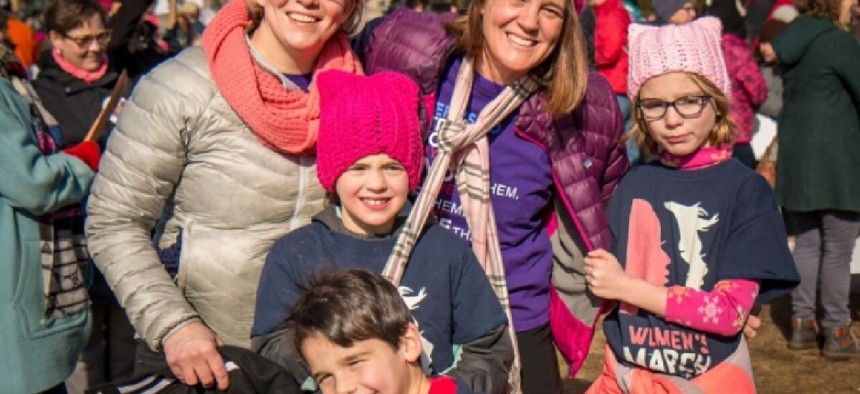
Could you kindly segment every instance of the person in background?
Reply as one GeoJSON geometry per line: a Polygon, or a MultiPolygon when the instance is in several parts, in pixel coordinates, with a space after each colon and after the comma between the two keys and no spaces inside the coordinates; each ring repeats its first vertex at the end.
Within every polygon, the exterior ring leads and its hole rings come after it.
{"type": "Polygon", "coordinates": [[[457,13],[458,11],[457,7],[452,1],[448,0],[430,0],[427,9],[429,12],[440,13],[457,13]]]}
{"type": "MultiPolygon", "coordinates": [[[[112,36],[112,31],[106,27],[106,15],[101,5],[91,0],[53,0],[46,8],[43,16],[51,45],[51,49],[42,53],[38,63],[40,72],[33,84],[47,110],[54,116],[61,127],[61,132],[56,137],[60,146],[72,145],[82,141],[100,112],[120,73],[112,68],[107,53],[107,48],[112,36]]],[[[107,138],[103,137],[98,142],[103,145],[107,138]]]]}
{"type": "MultiPolygon", "coordinates": [[[[59,128],[53,133],[60,148],[70,147],[82,142],[104,106],[118,78],[118,73],[111,69],[106,51],[112,33],[105,26],[106,15],[102,6],[92,0],[53,0],[46,8],[43,16],[52,48],[41,55],[38,62],[40,71],[33,85],[45,108],[57,121],[59,128]]],[[[66,383],[71,393],[81,393],[92,386],[131,375],[134,365],[134,331],[126,316],[98,270],[92,264],[88,270],[93,328],[87,347],[81,355],[75,371],[66,383]]],[[[97,142],[103,147],[107,137],[106,133],[97,142]]],[[[83,220],[76,231],[83,233],[83,220]]],[[[113,124],[107,124],[107,129],[113,128],[113,124]]]]}
{"type": "MultiPolygon", "coordinates": [[[[768,86],[768,97],[758,110],[760,114],[775,121],[779,117],[783,104],[783,83],[777,59],[771,43],[781,30],[785,27],[787,23],[777,19],[771,19],[763,24],[758,39],[758,55],[761,72],[768,86]]],[[[776,182],[776,164],[778,152],[778,136],[774,135],[770,141],[762,156],[759,160],[756,169],[773,187],[776,182]]],[[[756,133],[768,133],[764,120],[758,119],[756,123],[756,133]]],[[[789,233],[789,244],[793,246],[794,242],[794,232],[789,224],[791,219],[784,215],[789,233]]]]}
{"type": "Polygon", "coordinates": [[[174,26],[165,33],[163,39],[167,44],[167,49],[168,55],[173,56],[189,46],[198,45],[205,27],[199,20],[199,8],[194,2],[186,2],[176,11],[177,13],[174,26]]]}
{"type": "Polygon", "coordinates": [[[306,361],[323,394],[370,392],[382,394],[469,394],[473,392],[456,380],[447,376],[428,377],[421,369],[420,361],[423,345],[420,332],[413,320],[410,311],[395,287],[384,278],[368,271],[354,269],[328,274],[314,279],[297,303],[291,314],[296,330],[294,345],[306,361]]]}
{"type": "Polygon", "coordinates": [[[771,19],[764,23],[760,31],[758,49],[758,56],[761,60],[760,65],[760,69],[768,88],[768,94],[766,99],[757,111],[773,119],[778,119],[783,105],[783,87],[782,78],[780,74],[778,60],[771,43],[788,23],[775,19],[771,19]]]}
{"type": "Polygon", "coordinates": [[[93,256],[143,341],[137,352],[165,358],[175,376],[186,385],[227,388],[230,380],[217,347],[222,344],[249,348],[259,275],[272,244],[286,233],[307,224],[325,205],[325,192],[316,179],[315,147],[319,125],[319,95],[314,78],[322,71],[332,69],[361,74],[362,68],[345,35],[355,27],[364,2],[328,0],[310,3],[298,0],[231,1],[225,5],[204,32],[201,47],[189,48],[143,77],[125,105],[108,143],[106,157],[88,203],[87,233],[93,256]]]}
{"type": "Polygon", "coordinates": [[[653,0],[652,5],[657,24],[671,24],[678,25],[691,22],[696,16],[696,10],[691,0],[653,0]]]}
{"type": "Polygon", "coordinates": [[[0,8],[0,29],[4,30],[4,38],[9,45],[10,43],[16,56],[24,67],[28,68],[34,64],[38,56],[38,44],[33,29],[26,23],[14,17],[8,9],[4,8],[0,8]]]}
{"type": "Polygon", "coordinates": [[[750,145],[755,121],[755,111],[767,99],[768,88],[746,38],[747,34],[744,16],[741,13],[740,4],[734,0],[713,0],[705,10],[704,14],[718,17],[721,21],[723,26],[722,41],[722,48],[725,55],[727,70],[732,81],[732,89],[730,99],[730,115],[736,126],[732,151],[733,156],[752,169],[756,168],[756,158],[750,145]]]}
{"type": "Polygon", "coordinates": [[[117,70],[126,70],[130,79],[136,81],[167,58],[166,52],[156,39],[157,26],[149,21],[145,20],[145,16],[152,5],[153,0],[126,1],[120,0],[115,0],[113,5],[119,4],[107,22],[107,27],[112,33],[107,51],[113,68],[117,70]]]}
{"type": "MultiPolygon", "coordinates": [[[[627,88],[628,57],[627,48],[627,32],[630,21],[630,16],[623,4],[622,0],[591,0],[589,6],[594,10],[595,18],[594,44],[596,69],[609,83],[616,95],[617,100],[625,121],[625,132],[633,124],[630,122],[631,104],[626,94],[627,88]]],[[[639,150],[633,141],[628,139],[627,146],[627,157],[631,164],[639,162],[639,150]]]]}
{"type": "Polygon", "coordinates": [[[777,161],[776,195],[780,205],[790,214],[797,232],[794,259],[801,276],[800,286],[792,293],[792,330],[788,345],[792,349],[817,348],[819,333],[824,335],[823,356],[834,359],[860,358],[860,343],[850,330],[851,316],[849,308],[850,282],[850,260],[860,226],[860,168],[860,82],[860,43],[846,30],[850,19],[850,8],[857,0],[810,0],[798,3],[799,17],[785,27],[771,42],[782,71],[784,86],[784,104],[779,120],[779,153],[777,161]],[[823,319],[817,324],[819,302],[823,311],[823,319]]]}
{"type": "Polygon", "coordinates": [[[0,360],[0,391],[11,393],[66,393],[63,381],[74,369],[78,356],[87,342],[90,325],[90,316],[83,270],[89,257],[83,233],[78,230],[82,219],[80,202],[87,194],[99,162],[100,152],[97,143],[83,142],[60,151],[46,126],[53,122],[28,83],[25,69],[7,46],[0,44],[0,167],[0,295],[0,360]]]}
{"type": "Polygon", "coordinates": [[[425,11],[425,8],[429,2],[428,0],[405,0],[403,5],[406,7],[418,12],[422,12],[425,11]]]}

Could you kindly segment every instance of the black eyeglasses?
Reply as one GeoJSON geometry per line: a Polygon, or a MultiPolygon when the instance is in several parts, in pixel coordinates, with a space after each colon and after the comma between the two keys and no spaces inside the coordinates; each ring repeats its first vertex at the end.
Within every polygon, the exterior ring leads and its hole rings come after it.
{"type": "Polygon", "coordinates": [[[698,117],[703,111],[711,96],[707,95],[692,95],[679,98],[671,102],[669,102],[654,98],[639,99],[637,105],[645,119],[652,120],[658,120],[664,118],[669,106],[674,107],[675,111],[682,117],[686,119],[690,119],[698,117]]]}
{"type": "Polygon", "coordinates": [[[63,36],[70,40],[74,42],[78,47],[83,48],[89,47],[93,42],[97,42],[100,45],[107,45],[111,38],[112,34],[112,30],[104,30],[96,34],[88,35],[74,36],[66,34],[63,34],[63,36]]]}

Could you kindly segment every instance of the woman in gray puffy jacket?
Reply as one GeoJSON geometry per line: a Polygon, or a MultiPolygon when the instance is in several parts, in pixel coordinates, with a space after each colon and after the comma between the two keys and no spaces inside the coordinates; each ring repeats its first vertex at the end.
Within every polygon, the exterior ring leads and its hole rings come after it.
{"type": "Polygon", "coordinates": [[[202,48],[190,48],[143,77],[127,104],[109,141],[101,176],[97,177],[89,203],[88,237],[94,258],[148,349],[139,350],[162,352],[176,377],[187,385],[228,388],[227,371],[216,347],[221,344],[249,347],[257,283],[266,255],[274,242],[289,231],[308,223],[323,207],[324,192],[316,179],[314,150],[318,125],[318,96],[314,80],[319,72],[330,69],[361,73],[361,67],[350,48],[344,32],[354,28],[362,1],[234,0],[224,6],[203,35],[202,48]]]}

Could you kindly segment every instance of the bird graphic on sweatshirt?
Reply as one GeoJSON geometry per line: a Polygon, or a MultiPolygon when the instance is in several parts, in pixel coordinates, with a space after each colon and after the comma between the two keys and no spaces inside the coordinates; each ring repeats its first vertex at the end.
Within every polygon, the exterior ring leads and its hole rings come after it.
{"type": "MultiPolygon", "coordinates": [[[[415,292],[412,288],[405,286],[399,286],[398,291],[401,297],[404,301],[410,311],[417,310],[420,306],[420,304],[427,296],[426,288],[421,288],[416,295],[411,295],[415,292]]],[[[430,341],[425,338],[423,331],[421,331],[419,323],[413,318],[413,320],[419,328],[419,332],[422,345],[422,353],[420,363],[423,370],[427,373],[431,373],[432,355],[434,346],[430,341]]]]}
{"type": "Polygon", "coordinates": [[[708,212],[697,203],[691,206],[687,206],[676,202],[669,201],[664,203],[664,207],[672,213],[677,223],[679,232],[678,251],[682,259],[689,265],[689,269],[685,286],[700,291],[708,270],[704,259],[702,243],[699,233],[707,230],[719,221],[719,213],[708,217],[708,212]]]}

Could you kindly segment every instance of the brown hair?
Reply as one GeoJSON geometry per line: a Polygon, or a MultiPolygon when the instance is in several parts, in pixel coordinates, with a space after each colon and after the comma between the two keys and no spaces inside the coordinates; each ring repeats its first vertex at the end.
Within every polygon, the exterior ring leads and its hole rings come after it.
{"type": "MultiPolygon", "coordinates": [[[[351,34],[359,32],[363,24],[364,0],[345,0],[353,9],[351,13],[341,27],[341,30],[347,34],[351,34]]],[[[262,20],[264,11],[262,7],[258,5],[255,0],[246,0],[246,4],[248,8],[249,15],[252,22],[250,26],[245,30],[250,33],[254,31],[258,27],[262,20]]]]}
{"type": "MultiPolygon", "coordinates": [[[[534,68],[540,77],[547,72],[551,73],[549,80],[544,83],[543,89],[549,112],[556,114],[563,114],[571,112],[579,105],[586,91],[588,76],[588,64],[584,37],[571,0],[565,0],[565,15],[559,42],[544,62],[534,68]]],[[[501,0],[474,0],[465,14],[449,22],[446,26],[449,32],[458,35],[457,50],[474,59],[478,58],[486,48],[482,28],[482,7],[489,1],[503,1],[501,0]]]]}
{"type": "Polygon", "coordinates": [[[303,341],[318,333],[341,347],[350,347],[354,342],[372,339],[378,339],[392,346],[396,351],[400,346],[401,340],[412,320],[411,313],[394,285],[381,276],[362,269],[351,269],[342,271],[331,272],[309,280],[305,293],[294,307],[290,318],[295,328],[295,345],[301,354],[303,341]]]}
{"type": "MultiPolygon", "coordinates": [[[[714,107],[717,114],[716,122],[707,141],[711,146],[718,146],[732,143],[733,139],[733,130],[737,127],[731,119],[729,115],[729,100],[727,96],[708,79],[696,73],[686,73],[701,90],[707,95],[711,97],[709,101],[714,107]]],[[[636,98],[637,102],[632,106],[632,116],[635,121],[628,138],[633,138],[640,147],[647,153],[653,155],[658,154],[658,148],[657,144],[648,132],[648,128],[647,121],[642,114],[638,104],[638,98],[636,98]]]]}
{"type": "Polygon", "coordinates": [[[104,25],[106,24],[107,16],[101,5],[92,0],[54,0],[45,9],[43,15],[46,31],[53,31],[64,35],[70,31],[81,26],[94,15],[98,15],[104,25]]]}
{"type": "Polygon", "coordinates": [[[812,16],[828,18],[836,22],[839,21],[841,1],[839,0],[794,0],[799,13],[812,16]]]}

